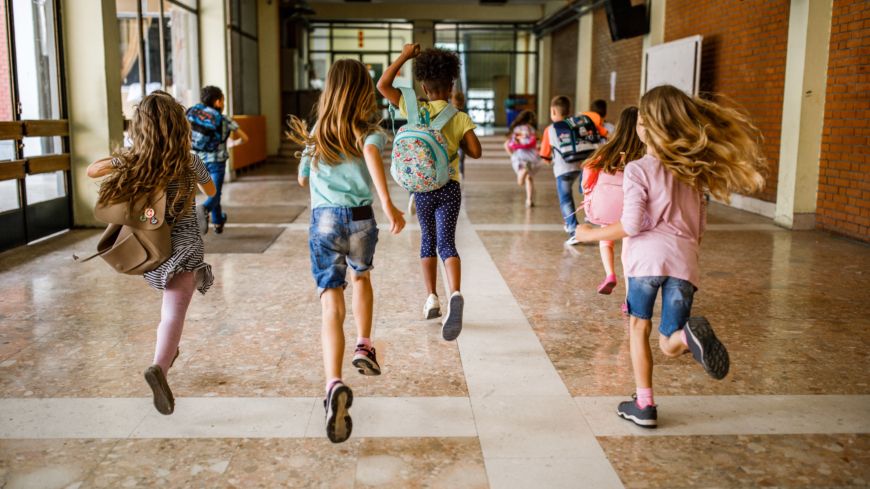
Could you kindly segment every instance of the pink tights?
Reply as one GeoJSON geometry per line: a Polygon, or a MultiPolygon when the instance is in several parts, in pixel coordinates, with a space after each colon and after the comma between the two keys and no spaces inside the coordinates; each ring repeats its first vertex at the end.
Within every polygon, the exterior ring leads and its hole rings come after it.
{"type": "Polygon", "coordinates": [[[161,321],[157,330],[157,339],[154,359],[153,363],[160,366],[164,373],[167,373],[175,355],[181,338],[186,312],[191,300],[196,284],[195,273],[191,272],[177,273],[169,280],[163,294],[163,303],[161,313],[161,321]]]}

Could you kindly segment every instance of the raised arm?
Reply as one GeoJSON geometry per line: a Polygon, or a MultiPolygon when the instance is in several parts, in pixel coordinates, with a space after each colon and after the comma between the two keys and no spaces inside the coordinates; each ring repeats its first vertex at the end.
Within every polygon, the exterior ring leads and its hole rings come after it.
{"type": "Polygon", "coordinates": [[[403,51],[399,56],[385,71],[382,75],[377,84],[378,91],[394,105],[398,105],[401,97],[401,91],[392,85],[399,71],[406,62],[419,54],[420,48],[420,44],[408,44],[403,47],[403,51]]]}
{"type": "Polygon", "coordinates": [[[403,213],[396,208],[392,203],[388,188],[380,148],[376,145],[370,144],[365,146],[363,151],[366,164],[377,192],[382,204],[382,207],[391,225],[390,230],[391,234],[397,234],[405,227],[405,221],[403,217],[403,213]]]}

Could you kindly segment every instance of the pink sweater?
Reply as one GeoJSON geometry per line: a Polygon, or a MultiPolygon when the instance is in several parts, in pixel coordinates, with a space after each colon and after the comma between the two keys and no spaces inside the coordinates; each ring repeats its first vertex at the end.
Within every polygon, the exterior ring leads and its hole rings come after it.
{"type": "Polygon", "coordinates": [[[703,236],[706,226],[706,207],[703,195],[690,186],[675,179],[669,171],[654,157],[648,155],[627,165],[624,172],[624,202],[621,222],[625,231],[630,237],[624,266],[628,277],[668,276],[686,280],[699,287],[698,269],[699,239],[703,236]]]}

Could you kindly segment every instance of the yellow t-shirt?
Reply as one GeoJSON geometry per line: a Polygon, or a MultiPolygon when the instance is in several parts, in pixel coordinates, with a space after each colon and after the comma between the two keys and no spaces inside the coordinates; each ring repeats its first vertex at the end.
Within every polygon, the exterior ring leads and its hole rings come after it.
{"type": "MultiPolygon", "coordinates": [[[[448,157],[452,157],[458,151],[460,142],[464,137],[465,133],[477,127],[466,113],[460,111],[442,128],[442,133],[448,145],[448,157]]],[[[422,112],[423,107],[429,111],[430,117],[430,122],[434,120],[440,112],[446,108],[448,101],[421,102],[417,101],[418,107],[422,112]]],[[[401,96],[398,106],[402,117],[407,117],[407,110],[405,105],[404,96],[401,96]]],[[[459,159],[455,158],[451,163],[455,170],[453,179],[458,181],[459,170],[458,165],[459,159]]]]}

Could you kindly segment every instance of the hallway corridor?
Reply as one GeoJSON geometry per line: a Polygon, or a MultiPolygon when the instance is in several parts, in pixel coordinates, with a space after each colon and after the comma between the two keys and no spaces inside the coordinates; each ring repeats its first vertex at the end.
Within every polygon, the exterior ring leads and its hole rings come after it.
{"type": "MultiPolygon", "coordinates": [[[[462,259],[465,325],[457,342],[442,341],[439,321],[420,319],[426,296],[419,259],[420,233],[415,217],[398,236],[389,235],[379,204],[374,206],[381,229],[372,275],[375,311],[372,337],[385,373],[379,377],[358,376],[350,364],[352,348],[347,349],[344,381],[355,391],[353,436],[343,444],[331,444],[324,435],[320,305],[310,270],[308,241],[309,191],[296,183],[295,164],[271,164],[246,173],[224,187],[224,206],[305,207],[293,222],[234,222],[232,211],[224,234],[206,236],[206,258],[217,280],[207,296],[195,295],[187,316],[179,356],[167,378],[177,399],[174,415],[157,414],[141,372],[151,363],[161,295],[141,278],[116,274],[99,260],[78,265],[71,256],[91,254],[101,231],[79,229],[0,255],[0,487],[88,488],[163,485],[174,487],[501,488],[845,487],[870,485],[870,247],[814,231],[788,231],[769,219],[715,203],[708,204],[708,227],[701,246],[701,284],[691,312],[707,316],[731,355],[731,371],[723,381],[712,380],[690,355],[668,360],[657,347],[658,333],[652,334],[659,429],[643,430],[615,415],[616,406],[635,390],[628,343],[628,319],[619,308],[626,289],[617,259],[618,285],[611,296],[596,294],[603,273],[597,244],[567,246],[552,169],[546,166],[537,174],[535,207],[527,208],[499,136],[485,136],[482,159],[467,161],[456,244],[462,259]],[[263,252],[211,253],[208,248],[220,240],[240,242],[253,231],[277,236],[263,252]]],[[[407,209],[407,194],[387,177],[398,208],[407,209]]],[[[348,287],[345,331],[350,345],[355,338],[348,287]]],[[[223,248],[239,251],[244,243],[223,248]]]]}

